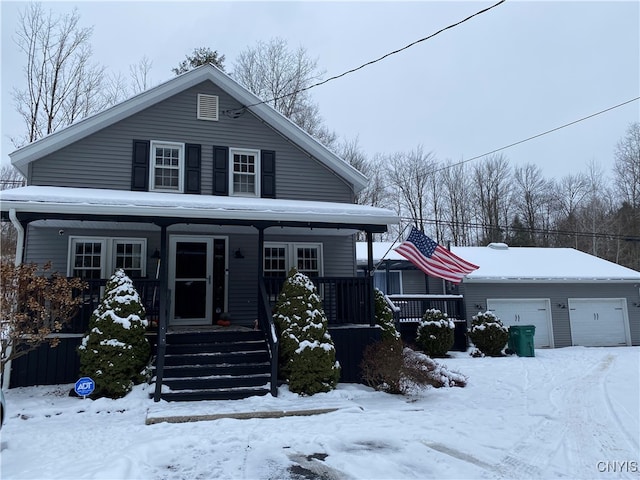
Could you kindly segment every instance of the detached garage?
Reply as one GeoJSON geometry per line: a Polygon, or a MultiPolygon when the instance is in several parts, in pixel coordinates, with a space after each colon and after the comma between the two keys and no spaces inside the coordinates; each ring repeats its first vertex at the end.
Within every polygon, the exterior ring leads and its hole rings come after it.
{"type": "Polygon", "coordinates": [[[480,310],[492,310],[507,325],[536,325],[535,347],[598,346],[640,345],[640,273],[574,249],[566,248],[510,247],[504,244],[492,244],[486,247],[461,247],[451,249],[458,255],[481,267],[465,278],[459,288],[465,299],[468,321],[480,310]]]}

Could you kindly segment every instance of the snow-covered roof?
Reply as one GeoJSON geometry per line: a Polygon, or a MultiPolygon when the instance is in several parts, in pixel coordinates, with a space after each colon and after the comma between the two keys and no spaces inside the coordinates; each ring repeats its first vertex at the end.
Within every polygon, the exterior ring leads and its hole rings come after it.
{"type": "MultiPolygon", "coordinates": [[[[622,266],[572,248],[508,247],[503,244],[483,247],[451,247],[452,252],[464,259],[478,265],[479,269],[464,277],[464,283],[480,282],[491,283],[521,281],[531,282],[542,281],[572,282],[617,281],[640,281],[640,272],[622,266]]],[[[373,247],[374,263],[383,259],[407,261],[392,248],[398,245],[390,242],[374,242],[373,247]]],[[[357,242],[357,262],[362,264],[367,262],[367,243],[357,242]]]]}
{"type": "Polygon", "coordinates": [[[92,214],[108,216],[159,217],[173,217],[184,218],[186,223],[191,219],[218,219],[222,220],[273,221],[311,223],[385,225],[398,223],[398,216],[390,210],[374,207],[344,203],[202,195],[149,192],[138,192],[118,190],[39,186],[28,186],[0,192],[0,210],[48,214],[92,214]]]}
{"type": "Polygon", "coordinates": [[[356,193],[366,186],[368,180],[364,175],[332,152],[292,122],[238,83],[215,66],[208,64],[196,68],[137,95],[110,108],[82,120],[23,147],[10,154],[12,164],[26,176],[29,163],[143,110],[189,88],[205,81],[211,81],[244,106],[251,105],[248,109],[258,117],[340,176],[353,186],[356,193]]]}

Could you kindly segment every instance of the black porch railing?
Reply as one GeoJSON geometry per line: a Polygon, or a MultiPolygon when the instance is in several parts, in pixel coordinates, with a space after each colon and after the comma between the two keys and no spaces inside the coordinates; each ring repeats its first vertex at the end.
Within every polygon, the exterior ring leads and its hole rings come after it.
{"type": "MultiPolygon", "coordinates": [[[[329,325],[362,324],[375,325],[373,290],[372,277],[309,277],[315,285],[322,300],[323,308],[328,320],[329,325]]],[[[264,281],[266,292],[271,308],[275,306],[276,301],[285,279],[281,277],[265,277],[264,281]]]]}
{"type": "Polygon", "coordinates": [[[270,390],[272,396],[276,397],[278,393],[277,383],[278,381],[278,367],[279,345],[278,336],[273,319],[272,311],[272,307],[269,302],[269,299],[263,278],[259,283],[259,313],[258,317],[261,329],[264,333],[269,346],[271,361],[271,367],[270,390]]]}
{"type": "MultiPolygon", "coordinates": [[[[85,333],[88,329],[89,322],[91,315],[98,305],[101,299],[107,279],[89,279],[84,281],[88,284],[87,288],[76,293],[82,298],[82,302],[76,314],[64,332],[67,333],[85,333]]],[[[140,296],[146,311],[146,317],[151,325],[157,325],[159,312],[159,280],[151,279],[132,279],[135,288],[140,296]]]]}
{"type": "Polygon", "coordinates": [[[449,318],[463,320],[467,317],[465,315],[463,295],[413,295],[393,294],[387,296],[398,309],[395,313],[398,322],[417,322],[421,320],[426,310],[433,309],[437,309],[447,314],[449,318]]]}

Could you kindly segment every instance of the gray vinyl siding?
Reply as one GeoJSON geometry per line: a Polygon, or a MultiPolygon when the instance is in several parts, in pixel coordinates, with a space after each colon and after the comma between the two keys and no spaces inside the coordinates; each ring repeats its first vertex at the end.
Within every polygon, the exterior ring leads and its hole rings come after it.
{"type": "Polygon", "coordinates": [[[627,298],[627,303],[630,333],[632,345],[640,345],[640,308],[634,307],[638,302],[638,288],[631,283],[540,283],[500,284],[462,283],[461,292],[464,296],[468,322],[480,310],[486,310],[487,299],[550,298],[554,340],[555,347],[572,346],[568,304],[568,298],[627,298]]]}
{"type": "Polygon", "coordinates": [[[426,294],[426,277],[422,271],[416,270],[403,270],[402,273],[402,284],[403,294],[426,294]]]}
{"type": "Polygon", "coordinates": [[[87,187],[129,190],[131,186],[132,143],[134,139],[201,144],[202,148],[201,165],[201,194],[211,194],[213,177],[213,146],[221,146],[276,151],[276,198],[344,202],[353,202],[353,192],[351,186],[318,161],[307,154],[249,112],[235,119],[221,113],[219,122],[196,120],[197,93],[219,95],[220,111],[239,108],[240,104],[209,81],[195,86],[40,159],[30,165],[29,184],[75,187],[87,187]]]}

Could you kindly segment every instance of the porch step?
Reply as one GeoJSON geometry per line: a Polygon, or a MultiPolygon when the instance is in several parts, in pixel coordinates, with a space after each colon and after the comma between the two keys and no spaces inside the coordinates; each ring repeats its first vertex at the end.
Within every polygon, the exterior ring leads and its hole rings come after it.
{"type": "Polygon", "coordinates": [[[199,331],[171,332],[167,334],[167,344],[162,384],[172,390],[161,394],[161,398],[168,401],[182,401],[236,399],[257,395],[264,395],[270,392],[269,386],[271,366],[268,346],[262,332],[249,330],[241,331],[199,331]]]}

